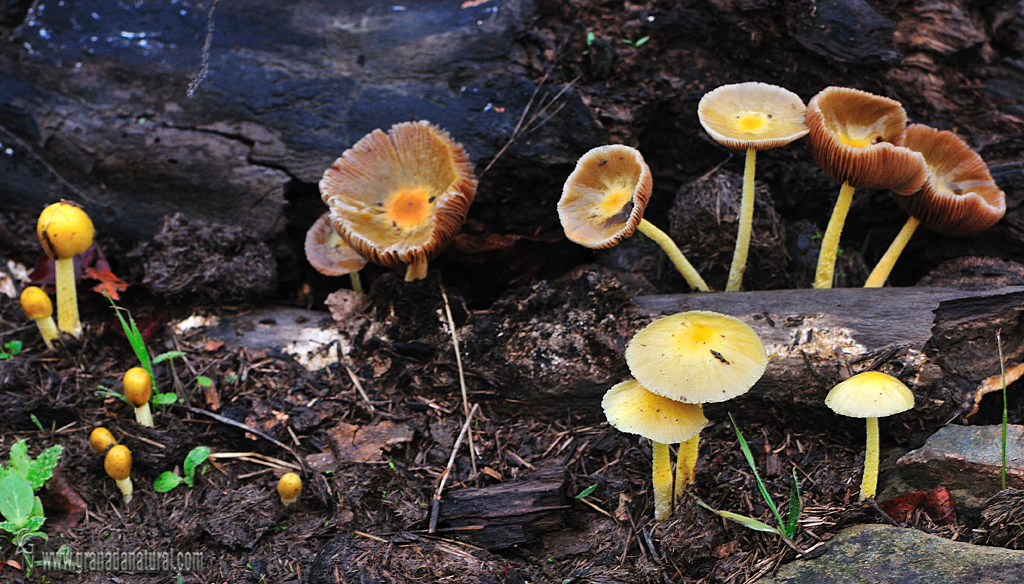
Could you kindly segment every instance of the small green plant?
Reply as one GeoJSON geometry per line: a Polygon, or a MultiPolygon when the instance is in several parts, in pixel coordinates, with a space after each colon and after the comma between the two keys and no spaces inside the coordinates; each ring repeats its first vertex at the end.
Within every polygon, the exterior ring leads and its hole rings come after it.
{"type": "Polygon", "coordinates": [[[788,543],[796,533],[799,517],[802,511],[802,503],[799,484],[796,474],[796,468],[792,472],[792,484],[790,494],[788,521],[784,521],[777,506],[768,492],[757,470],[752,452],[730,413],[730,418],[737,436],[740,448],[755,477],[761,495],[775,516],[780,527],[772,527],[756,519],[726,511],[717,511],[697,498],[697,502],[700,506],[715,513],[724,518],[738,523],[752,530],[776,534],[783,538],[788,543]]]}
{"type": "Polygon", "coordinates": [[[577,495],[574,498],[578,500],[582,500],[591,494],[595,490],[597,485],[591,485],[583,490],[577,495]]]}
{"type": "Polygon", "coordinates": [[[207,460],[210,454],[210,448],[202,445],[191,450],[187,456],[183,464],[184,476],[181,476],[171,471],[166,471],[159,476],[154,483],[154,490],[161,493],[170,491],[183,482],[189,487],[194,486],[194,480],[197,467],[207,460]]]}
{"type": "Polygon", "coordinates": [[[29,576],[34,566],[32,556],[26,553],[25,546],[30,539],[37,537],[47,540],[49,536],[39,531],[46,519],[40,498],[33,493],[43,487],[51,477],[63,451],[63,446],[56,445],[46,449],[34,460],[28,457],[26,440],[19,440],[12,445],[10,452],[10,466],[0,465],[0,514],[5,520],[0,522],[0,529],[10,534],[7,538],[23,556],[26,566],[26,572],[29,576]]]}
{"type": "MultiPolygon", "coordinates": [[[[596,37],[595,33],[589,30],[586,35],[586,46],[589,47],[592,45],[596,37]]],[[[582,55],[587,55],[591,52],[589,48],[582,52],[582,55]]]]}
{"type": "Polygon", "coordinates": [[[648,35],[634,41],[629,39],[621,39],[623,43],[624,43],[635,49],[638,48],[650,40],[650,36],[648,35]]]}
{"type": "Polygon", "coordinates": [[[168,405],[176,403],[178,396],[173,392],[162,393],[158,390],[153,369],[153,365],[168,359],[181,356],[182,352],[174,351],[166,352],[151,359],[143,337],[130,313],[125,309],[116,305],[113,299],[108,294],[107,299],[111,304],[127,338],[142,367],[146,369],[152,382],[152,396],[150,400],[154,405],[168,405]],[[127,321],[122,314],[122,312],[128,313],[127,321]]]}
{"type": "Polygon", "coordinates": [[[2,346],[2,350],[0,350],[0,360],[5,360],[10,359],[18,355],[21,351],[23,347],[22,341],[18,340],[14,340],[6,342],[2,346]]]}

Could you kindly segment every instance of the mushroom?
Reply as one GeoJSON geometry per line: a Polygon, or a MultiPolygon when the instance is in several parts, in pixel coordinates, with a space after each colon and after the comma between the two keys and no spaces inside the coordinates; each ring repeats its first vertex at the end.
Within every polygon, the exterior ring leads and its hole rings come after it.
{"type": "Polygon", "coordinates": [[[410,281],[425,278],[428,262],[454,239],[465,219],[478,184],[463,147],[452,140],[448,133],[425,121],[395,124],[386,134],[378,129],[363,137],[328,168],[319,184],[322,199],[328,205],[332,227],[358,254],[371,261],[391,267],[407,266],[405,280],[410,281]]]}
{"type": "Polygon", "coordinates": [[[137,423],[143,426],[153,427],[154,425],[149,403],[152,387],[152,381],[148,371],[141,367],[135,367],[128,370],[123,377],[123,384],[126,399],[134,406],[137,423]]]}
{"type": "Polygon", "coordinates": [[[653,188],[653,179],[649,168],[638,150],[624,145],[606,145],[593,148],[578,160],[575,168],[566,181],[557,208],[559,219],[569,240],[592,249],[604,249],[613,247],[633,234],[637,229],[660,245],[693,290],[708,291],[708,286],[672,240],[661,230],[642,217],[653,188]]]}
{"type": "Polygon", "coordinates": [[[81,335],[82,327],[79,319],[73,262],[73,257],[84,252],[93,244],[94,228],[91,220],[81,207],[71,202],[62,201],[50,205],[41,212],[37,224],[37,234],[44,251],[50,258],[55,260],[55,271],[58,323],[59,330],[68,333],[77,338],[81,335]]]}
{"type": "Polygon", "coordinates": [[[90,433],[90,446],[96,454],[104,454],[108,449],[117,444],[117,443],[110,431],[102,427],[97,427],[90,433]]]}
{"type": "Polygon", "coordinates": [[[825,404],[836,413],[846,416],[867,419],[867,437],[864,470],[859,500],[873,498],[876,494],[879,458],[879,441],[878,418],[892,415],[914,408],[914,397],[910,389],[895,377],[876,371],[867,371],[853,376],[832,388],[825,400],[825,404]]]}
{"type": "Polygon", "coordinates": [[[330,276],[340,276],[348,274],[351,280],[353,290],[359,295],[363,292],[358,272],[366,265],[367,260],[356,252],[332,227],[329,213],[324,213],[307,232],[304,245],[306,257],[310,264],[320,273],[330,276]]]}
{"type": "Polygon", "coordinates": [[[130,451],[126,446],[117,444],[113,446],[108,450],[104,460],[104,467],[108,475],[115,480],[116,484],[121,491],[126,505],[131,501],[133,494],[133,487],[130,475],[132,460],[132,456],[130,451]]]}
{"type": "Polygon", "coordinates": [[[302,490],[302,484],[301,479],[296,473],[288,472],[281,476],[277,486],[277,490],[280,496],[282,504],[286,507],[294,503],[300,495],[302,490]]]}
{"type": "MultiPolygon", "coordinates": [[[[753,329],[734,317],[707,311],[689,311],[658,319],[634,335],[624,352],[627,364],[634,378],[647,390],[674,401],[693,404],[721,402],[746,393],[764,373],[768,359],[763,343],[753,329]]],[[[698,451],[699,434],[681,445],[677,463],[676,488],[677,498],[693,478],[698,451]]]]}
{"type": "Polygon", "coordinates": [[[705,131],[717,142],[729,148],[746,151],[746,157],[737,240],[727,282],[726,291],[740,291],[747,257],[752,228],[754,207],[754,175],[757,151],[783,146],[806,135],[808,131],[804,120],[806,107],[798,95],[782,87],[758,82],[748,82],[721,86],[703,96],[698,105],[698,118],[705,131]]]}
{"type": "Polygon", "coordinates": [[[950,236],[971,236],[987,229],[996,223],[1004,216],[1006,209],[1005,195],[995,183],[983,159],[952,132],[937,130],[921,124],[912,124],[906,128],[904,147],[922,154],[926,165],[927,179],[921,190],[910,196],[896,196],[895,201],[911,215],[906,223],[869,276],[864,287],[882,287],[900,255],[920,223],[934,231],[950,236]]]}
{"type": "Polygon", "coordinates": [[[841,234],[856,188],[889,189],[902,196],[917,192],[925,184],[926,170],[923,155],[903,147],[906,114],[898,101],[851,88],[828,87],[813,97],[808,104],[806,119],[808,130],[806,142],[813,157],[828,175],[843,185],[822,240],[813,288],[831,288],[836,255],[841,234]]]}
{"type": "Polygon", "coordinates": [[[707,423],[699,405],[677,402],[647,391],[634,379],[614,385],[605,395],[602,401],[602,407],[610,425],[621,431],[639,435],[652,441],[652,473],[656,520],[664,520],[671,516],[673,483],[669,449],[668,444],[685,443],[693,439],[707,423]]]}
{"type": "Polygon", "coordinates": [[[52,340],[60,335],[52,316],[53,306],[49,296],[39,287],[31,286],[25,288],[20,297],[20,302],[24,312],[30,318],[34,319],[47,348],[53,350],[52,340]]]}

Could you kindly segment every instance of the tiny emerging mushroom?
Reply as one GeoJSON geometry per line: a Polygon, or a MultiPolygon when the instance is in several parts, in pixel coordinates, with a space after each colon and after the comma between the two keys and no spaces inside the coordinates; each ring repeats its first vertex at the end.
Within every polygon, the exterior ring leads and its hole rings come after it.
{"type": "Polygon", "coordinates": [[[110,431],[103,427],[97,427],[90,433],[90,445],[93,451],[97,454],[102,454],[106,453],[108,449],[117,444],[117,443],[110,431]]]}
{"type": "Polygon", "coordinates": [[[304,244],[306,257],[310,264],[320,273],[330,276],[350,275],[353,290],[358,294],[362,294],[362,288],[358,273],[366,265],[367,260],[356,252],[332,227],[329,213],[324,213],[307,232],[304,244]]]}
{"type": "Polygon", "coordinates": [[[60,335],[52,316],[53,306],[49,296],[39,287],[31,286],[25,288],[20,297],[20,303],[27,317],[34,319],[36,323],[47,349],[53,349],[52,340],[60,335]]]}
{"type": "Polygon", "coordinates": [[[927,180],[919,191],[909,196],[895,195],[895,201],[911,215],[906,223],[871,273],[864,287],[882,287],[900,255],[918,226],[922,224],[932,230],[945,235],[966,237],[980,233],[998,222],[1006,212],[1005,194],[995,183],[983,159],[952,132],[937,130],[921,124],[912,124],[906,128],[904,147],[923,155],[927,170],[927,180]]]}
{"type": "Polygon", "coordinates": [[[133,494],[133,487],[130,475],[132,460],[132,456],[130,451],[125,445],[115,445],[108,450],[104,460],[104,467],[108,475],[115,480],[116,484],[121,491],[126,505],[131,501],[133,494]]]}
{"type": "Polygon", "coordinates": [[[45,253],[55,261],[55,271],[58,323],[59,330],[66,332],[77,338],[81,335],[82,328],[78,310],[73,261],[74,256],[83,253],[93,244],[94,228],[92,221],[82,208],[72,202],[62,201],[50,205],[41,212],[37,224],[37,235],[45,253]]]}
{"type": "Polygon", "coordinates": [[[614,247],[637,230],[656,242],[665,252],[692,289],[709,291],[707,284],[667,234],[642,217],[652,191],[653,183],[651,172],[638,149],[623,145],[606,145],[594,148],[581,157],[565,183],[557,207],[560,222],[569,240],[592,249],[603,249],[614,247]]]}
{"type": "Polygon", "coordinates": [[[289,472],[282,475],[278,482],[277,489],[281,499],[282,504],[286,507],[296,502],[302,491],[302,482],[300,477],[295,473],[289,472]]]}
{"type": "Polygon", "coordinates": [[[425,121],[396,124],[386,133],[378,129],[360,139],[328,168],[319,184],[322,199],[328,205],[332,227],[358,254],[370,261],[391,267],[406,266],[406,281],[414,281],[426,277],[428,261],[434,258],[455,238],[465,219],[476,192],[477,181],[463,147],[451,139],[448,133],[425,121]]]}
{"type": "Polygon", "coordinates": [[[125,397],[134,407],[137,422],[143,426],[154,427],[149,401],[152,389],[152,381],[148,371],[141,367],[135,367],[128,370],[123,377],[123,382],[125,397]]]}
{"type": "Polygon", "coordinates": [[[760,82],[748,82],[721,86],[704,95],[698,105],[698,117],[702,126],[715,141],[727,147],[746,151],[746,159],[737,240],[727,282],[726,291],[740,291],[747,257],[753,222],[754,200],[754,171],[757,151],[783,146],[806,135],[808,131],[804,120],[806,107],[799,96],[785,88],[760,82]]]}
{"type": "Polygon", "coordinates": [[[849,417],[866,418],[867,434],[864,470],[859,499],[862,501],[876,496],[880,447],[879,441],[878,418],[885,417],[906,411],[914,407],[914,397],[909,388],[895,377],[876,371],[867,371],[853,376],[832,388],[825,400],[825,404],[836,413],[849,417]]]}

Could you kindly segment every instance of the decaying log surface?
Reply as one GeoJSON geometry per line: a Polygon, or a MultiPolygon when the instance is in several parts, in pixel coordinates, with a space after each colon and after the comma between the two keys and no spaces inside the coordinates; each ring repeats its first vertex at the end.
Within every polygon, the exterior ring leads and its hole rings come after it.
{"type": "Polygon", "coordinates": [[[564,497],[569,474],[564,467],[541,469],[524,479],[482,488],[466,488],[446,494],[441,501],[439,523],[462,538],[487,549],[498,549],[532,541],[538,532],[556,530],[562,527],[564,510],[569,508],[564,497]]]}

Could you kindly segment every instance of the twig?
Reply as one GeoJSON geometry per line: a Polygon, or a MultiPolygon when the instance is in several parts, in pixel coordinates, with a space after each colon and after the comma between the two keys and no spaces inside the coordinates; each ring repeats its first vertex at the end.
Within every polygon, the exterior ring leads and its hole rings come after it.
{"type": "Polygon", "coordinates": [[[459,449],[464,438],[469,430],[473,417],[479,408],[479,404],[474,404],[471,409],[456,441],[446,468],[440,477],[438,486],[433,496],[431,506],[431,515],[428,529],[428,533],[434,533],[437,524],[439,507],[442,492],[453,467],[459,449]]]}
{"type": "Polygon", "coordinates": [[[244,430],[262,438],[272,443],[286,451],[294,457],[304,472],[310,472],[304,459],[299,456],[291,447],[260,431],[245,424],[215,413],[183,404],[174,404],[174,406],[196,414],[205,415],[225,424],[233,426],[244,430]]]}
{"type": "MultiPolygon", "coordinates": [[[[468,394],[464,374],[464,370],[461,358],[455,324],[446,293],[442,283],[440,288],[445,307],[445,310],[451,334],[458,372],[463,403],[465,414],[469,416],[470,407],[468,401],[468,394]]],[[[474,476],[477,474],[477,469],[475,455],[475,448],[473,442],[473,436],[470,431],[469,438],[469,446],[471,458],[471,465],[474,476]]]]}
{"type": "Polygon", "coordinates": [[[343,366],[357,391],[364,400],[366,402],[369,412],[373,413],[375,409],[364,389],[360,381],[349,366],[344,362],[340,342],[335,345],[338,363],[343,366]]]}
{"type": "Polygon", "coordinates": [[[201,66],[200,70],[197,74],[190,82],[187,89],[186,94],[190,99],[194,96],[195,91],[206,77],[209,70],[209,63],[210,49],[212,42],[212,38],[214,31],[214,13],[220,0],[213,0],[207,18],[207,29],[201,56],[201,66]]]}

